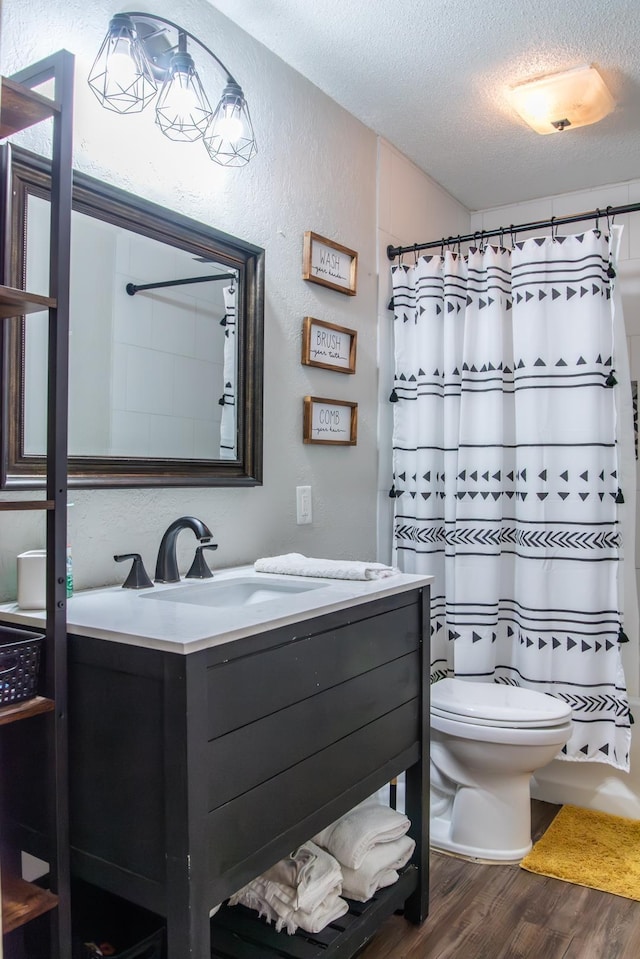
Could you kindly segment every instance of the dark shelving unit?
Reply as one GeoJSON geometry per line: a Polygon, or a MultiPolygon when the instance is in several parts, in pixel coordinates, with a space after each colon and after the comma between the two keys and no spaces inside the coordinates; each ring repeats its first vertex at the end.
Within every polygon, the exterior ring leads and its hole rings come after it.
{"type": "MultiPolygon", "coordinates": [[[[67,421],[69,275],[72,172],[72,117],[74,57],[66,51],[61,51],[7,78],[1,77],[0,116],[0,139],[4,139],[45,120],[52,120],[52,180],[49,282],[49,297],[0,284],[0,320],[17,323],[24,314],[46,310],[49,318],[47,412],[47,479],[45,499],[0,499],[0,511],[43,510],[46,516],[47,577],[46,590],[47,607],[43,655],[44,667],[38,697],[0,708],[0,723],[6,736],[17,721],[30,720],[20,724],[20,742],[26,750],[34,742],[36,756],[41,754],[40,743],[43,739],[46,770],[34,760],[28,772],[28,787],[46,793],[46,841],[43,850],[50,868],[46,885],[25,882],[20,875],[20,853],[29,846],[6,818],[0,826],[2,845],[2,908],[4,937],[48,912],[51,916],[51,955],[57,959],[68,959],[71,953],[69,867],[66,623],[67,421]],[[35,88],[52,81],[53,97],[42,96],[35,88]]],[[[2,210],[2,274],[7,275],[12,241],[7,212],[11,196],[6,195],[2,210]]],[[[5,185],[9,182],[10,145],[3,146],[5,185]]],[[[12,956],[21,950],[4,939],[12,956]]],[[[3,771],[10,789],[11,769],[3,771]]],[[[6,409],[2,412],[2,429],[6,428],[6,409]]]]}

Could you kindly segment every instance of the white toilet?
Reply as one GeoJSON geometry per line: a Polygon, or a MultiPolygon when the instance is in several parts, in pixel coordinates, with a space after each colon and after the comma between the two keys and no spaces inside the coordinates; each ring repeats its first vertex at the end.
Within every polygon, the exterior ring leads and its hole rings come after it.
{"type": "Polygon", "coordinates": [[[472,682],[448,678],[435,683],[431,689],[431,846],[465,856],[489,861],[517,862],[531,849],[530,776],[554,758],[571,736],[571,708],[553,696],[510,685],[472,682]]]}

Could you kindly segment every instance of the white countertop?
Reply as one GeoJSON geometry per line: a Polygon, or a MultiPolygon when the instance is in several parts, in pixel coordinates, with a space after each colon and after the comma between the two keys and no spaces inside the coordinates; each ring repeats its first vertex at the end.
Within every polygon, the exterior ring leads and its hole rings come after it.
{"type": "MultiPolygon", "coordinates": [[[[151,589],[133,590],[115,586],[77,592],[67,603],[68,632],[132,645],[186,654],[367,602],[428,585],[434,577],[400,573],[383,579],[364,581],[313,579],[313,583],[322,587],[304,592],[270,599],[247,606],[212,607],[168,601],[152,601],[164,591],[176,588],[177,584],[158,584],[151,589]]],[[[214,579],[180,581],[186,588],[193,589],[243,576],[250,576],[268,583],[274,576],[255,572],[252,565],[214,571],[214,579]]],[[[15,603],[0,604],[0,619],[9,624],[42,627],[45,615],[43,610],[23,610],[15,603]]],[[[307,577],[289,576],[285,578],[293,583],[310,583],[307,577]]]]}

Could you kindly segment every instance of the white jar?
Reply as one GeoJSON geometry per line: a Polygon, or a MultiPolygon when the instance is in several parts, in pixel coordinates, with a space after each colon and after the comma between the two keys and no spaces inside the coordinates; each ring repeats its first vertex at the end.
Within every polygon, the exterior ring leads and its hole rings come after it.
{"type": "Polygon", "coordinates": [[[23,609],[44,609],[46,605],[46,549],[41,549],[25,551],[17,556],[17,598],[18,606],[23,609]]]}

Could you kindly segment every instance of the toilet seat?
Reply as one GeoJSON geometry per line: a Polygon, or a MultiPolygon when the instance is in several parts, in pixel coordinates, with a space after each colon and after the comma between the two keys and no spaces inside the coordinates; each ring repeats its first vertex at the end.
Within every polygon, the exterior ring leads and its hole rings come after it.
{"type": "Polygon", "coordinates": [[[516,728],[551,728],[566,724],[571,717],[571,709],[567,704],[553,696],[506,684],[470,682],[454,678],[445,678],[431,686],[431,714],[447,720],[481,726],[516,728]]]}

